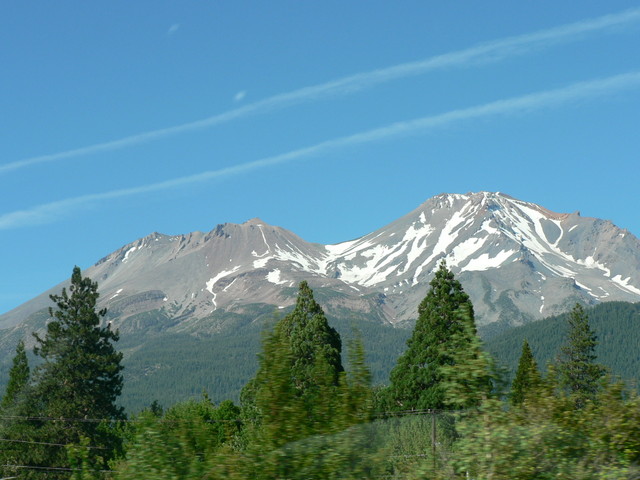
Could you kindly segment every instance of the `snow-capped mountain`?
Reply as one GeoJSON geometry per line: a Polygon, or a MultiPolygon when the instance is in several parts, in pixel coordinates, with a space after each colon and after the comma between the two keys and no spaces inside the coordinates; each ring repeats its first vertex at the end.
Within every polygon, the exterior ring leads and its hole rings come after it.
{"type": "MultiPolygon", "coordinates": [[[[155,233],[122,247],[82,273],[99,282],[102,304],[110,310],[112,320],[122,328],[149,312],[160,312],[176,330],[206,324],[206,319],[226,312],[242,313],[257,303],[276,309],[292,305],[299,281],[307,280],[315,291],[321,292],[327,312],[344,316],[348,311],[364,313],[393,324],[416,318],[417,305],[425,295],[431,278],[443,258],[474,301],[477,324],[516,324],[565,311],[577,301],[592,303],[610,300],[640,301],[640,240],[607,221],[570,214],[557,214],[537,205],[515,199],[501,193],[480,192],[465,194],[443,194],[432,198],[402,218],[362,238],[334,245],[309,243],[289,231],[254,219],[242,224],[224,224],[207,233],[197,232],[174,237],[155,233]]],[[[14,325],[50,303],[47,293],[0,317],[0,328],[14,325]]],[[[63,284],[50,290],[58,293],[63,284]]]]}

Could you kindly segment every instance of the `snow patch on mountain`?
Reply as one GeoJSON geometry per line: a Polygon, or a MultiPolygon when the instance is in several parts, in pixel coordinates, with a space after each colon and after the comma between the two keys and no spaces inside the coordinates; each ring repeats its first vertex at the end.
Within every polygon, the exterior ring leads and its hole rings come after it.
{"type": "Polygon", "coordinates": [[[137,246],[133,246],[125,252],[125,254],[122,260],[122,263],[126,263],[129,259],[130,255],[138,249],[138,247],[137,246]]]}
{"type": "Polygon", "coordinates": [[[629,285],[630,277],[624,278],[623,280],[621,275],[617,275],[614,277],[610,279],[617,285],[630,292],[640,295],[640,289],[630,284],[629,285]]]}
{"type": "Polygon", "coordinates": [[[594,256],[590,256],[583,260],[579,259],[573,260],[577,263],[586,267],[590,269],[598,269],[604,272],[605,276],[610,277],[611,273],[610,269],[605,266],[605,265],[598,262],[592,257],[594,256]]]}
{"type": "Polygon", "coordinates": [[[265,257],[267,258],[262,258],[253,262],[253,268],[255,269],[264,268],[267,264],[273,257],[265,257]]]}
{"type": "Polygon", "coordinates": [[[273,269],[275,270],[269,272],[266,276],[265,278],[270,282],[277,285],[281,285],[289,282],[286,280],[281,279],[281,273],[280,269],[273,269]]]}
{"type": "Polygon", "coordinates": [[[116,298],[123,290],[121,287],[120,289],[116,291],[117,292],[108,299],[110,300],[116,298]]]}
{"type": "Polygon", "coordinates": [[[462,271],[485,271],[494,268],[498,268],[508,261],[512,256],[518,253],[516,250],[504,250],[492,257],[487,253],[482,253],[479,257],[471,259],[462,269],[462,271]]]}
{"type": "Polygon", "coordinates": [[[205,286],[206,290],[213,294],[214,294],[213,289],[214,285],[222,278],[229,275],[234,273],[239,270],[242,266],[236,266],[230,270],[223,270],[206,282],[205,286]]]}

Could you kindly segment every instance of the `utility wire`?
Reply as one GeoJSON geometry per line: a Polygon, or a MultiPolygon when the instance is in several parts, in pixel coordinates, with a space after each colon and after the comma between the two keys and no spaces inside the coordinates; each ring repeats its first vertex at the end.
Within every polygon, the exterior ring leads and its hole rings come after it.
{"type": "Polygon", "coordinates": [[[0,438],[0,442],[17,443],[53,446],[59,446],[66,447],[72,445],[81,448],[95,449],[106,450],[106,447],[90,446],[86,446],[74,444],[66,444],[46,442],[32,441],[28,440],[12,439],[0,438]]]}
{"type": "Polygon", "coordinates": [[[78,468],[56,467],[44,467],[40,466],[20,465],[10,465],[6,464],[2,466],[6,468],[27,469],[41,470],[58,471],[67,471],[71,472],[76,471],[89,471],[105,473],[115,473],[111,470],[90,470],[78,468]]]}
{"type": "MultiPolygon", "coordinates": [[[[15,420],[36,421],[67,422],[90,423],[98,423],[102,422],[113,423],[139,423],[147,421],[146,419],[121,419],[77,418],[55,417],[21,416],[0,416],[0,420],[15,420]]],[[[396,411],[378,412],[371,415],[373,418],[418,415],[445,415],[450,414],[463,413],[465,410],[444,410],[423,409],[419,410],[408,410],[396,411]]],[[[204,420],[205,423],[218,423],[233,422],[233,423],[246,421],[259,420],[259,417],[251,417],[249,418],[221,419],[214,419],[204,420]]],[[[156,418],[159,423],[177,423],[190,421],[190,419],[170,419],[156,418]]]]}

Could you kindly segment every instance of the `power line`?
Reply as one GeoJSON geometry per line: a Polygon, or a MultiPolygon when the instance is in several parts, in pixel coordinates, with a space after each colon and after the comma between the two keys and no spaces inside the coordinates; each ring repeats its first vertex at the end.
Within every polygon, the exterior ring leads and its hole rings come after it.
{"type": "MultiPolygon", "coordinates": [[[[105,473],[115,473],[111,470],[90,470],[78,468],[58,467],[44,467],[40,466],[20,465],[10,465],[6,464],[2,466],[6,468],[27,469],[39,470],[60,471],[66,471],[70,472],[77,471],[89,471],[105,473]]],[[[14,477],[8,477],[11,478],[16,478],[14,477]]]]}
{"type": "MultiPolygon", "coordinates": [[[[82,418],[23,416],[0,416],[0,420],[11,420],[63,422],[94,423],[106,422],[109,423],[139,423],[146,422],[148,419],[119,419],[97,418],[82,418]]],[[[373,418],[406,416],[415,415],[449,415],[466,412],[463,410],[447,410],[425,409],[417,409],[413,410],[406,410],[379,412],[372,414],[373,418]]],[[[240,422],[259,420],[261,417],[248,417],[246,418],[224,419],[214,419],[202,420],[206,423],[220,423],[231,422],[235,423],[240,422]]],[[[155,418],[158,423],[175,423],[192,421],[189,419],[177,419],[155,418]]]]}
{"type": "Polygon", "coordinates": [[[95,449],[106,450],[106,447],[91,446],[87,446],[72,444],[63,444],[59,443],[43,442],[26,440],[14,439],[10,439],[0,438],[0,442],[18,443],[39,445],[54,446],[59,446],[66,447],[71,445],[82,448],[95,449]]]}

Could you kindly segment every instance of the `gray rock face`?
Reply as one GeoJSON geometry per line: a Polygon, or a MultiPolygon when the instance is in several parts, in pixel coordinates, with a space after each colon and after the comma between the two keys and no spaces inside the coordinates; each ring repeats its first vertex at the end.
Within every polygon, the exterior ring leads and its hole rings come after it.
{"type": "MultiPolygon", "coordinates": [[[[128,319],[145,312],[160,311],[174,328],[192,331],[215,312],[242,312],[252,304],[267,304],[278,310],[294,303],[297,284],[304,279],[326,299],[323,308],[337,316],[349,311],[373,314],[382,321],[395,324],[413,319],[438,263],[444,258],[473,300],[478,325],[515,325],[565,311],[578,301],[590,304],[610,300],[640,301],[640,241],[633,235],[604,220],[551,212],[537,205],[515,199],[500,193],[481,192],[465,194],[443,194],[432,198],[401,219],[358,239],[334,245],[310,244],[287,230],[253,219],[241,225],[224,224],[207,233],[197,232],[175,237],[154,233],[111,253],[83,273],[100,282],[101,304],[109,309],[113,323],[126,328],[128,319]]],[[[0,317],[0,328],[19,324],[31,314],[50,304],[46,293],[0,317]]],[[[58,285],[50,291],[59,292],[64,285],[58,285]]]]}

